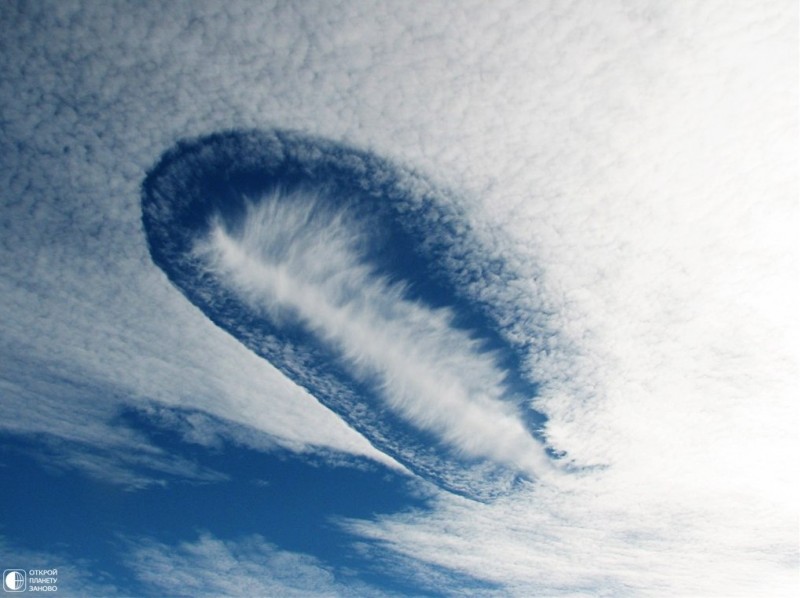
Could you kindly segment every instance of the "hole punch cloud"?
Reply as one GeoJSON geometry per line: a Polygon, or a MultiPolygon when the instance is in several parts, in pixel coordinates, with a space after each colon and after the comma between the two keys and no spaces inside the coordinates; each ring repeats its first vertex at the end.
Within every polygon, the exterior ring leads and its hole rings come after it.
{"type": "Polygon", "coordinates": [[[505,338],[487,308],[467,292],[460,278],[464,258],[480,262],[480,252],[463,250],[470,242],[468,227],[445,193],[416,173],[364,152],[294,132],[228,132],[179,143],[147,174],[142,195],[143,222],[153,260],[183,294],[217,324],[313,394],[375,445],[417,474],[450,491],[481,500],[507,491],[519,478],[536,479],[555,469],[532,422],[545,423],[527,404],[536,394],[536,383],[520,373],[521,350],[505,338]]]}

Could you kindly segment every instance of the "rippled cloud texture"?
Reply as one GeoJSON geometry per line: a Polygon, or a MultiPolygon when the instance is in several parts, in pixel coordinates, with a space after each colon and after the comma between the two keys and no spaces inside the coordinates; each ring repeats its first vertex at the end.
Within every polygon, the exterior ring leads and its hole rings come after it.
{"type": "MultiPolygon", "coordinates": [[[[164,594],[180,579],[186,593],[462,593],[534,595],[787,596],[798,592],[797,287],[797,6],[775,2],[537,2],[151,3],[5,2],[0,9],[0,93],[2,97],[0,251],[0,424],[6,469],[23,453],[68,484],[74,477],[143,496],[153,488],[205,488],[236,484],[240,469],[202,456],[224,450],[297,457],[326,480],[353,480],[371,467],[402,477],[424,506],[337,511],[317,530],[341,529],[340,544],[322,550],[266,526],[226,531],[208,519],[162,535],[145,525],[118,540],[119,574],[103,580],[103,592],[164,594]],[[389,160],[450,193],[441,198],[475,242],[446,266],[455,273],[479,251],[482,268],[462,273],[464,295],[486,307],[505,339],[520,349],[522,375],[536,381],[536,395],[515,404],[515,419],[535,410],[545,415],[540,442],[571,465],[572,473],[524,486],[489,503],[472,501],[421,482],[300,387],[215,325],[177,290],[151,260],[141,221],[141,186],[149,170],[176,141],[221,131],[275,128],[333,140],[389,160]],[[131,412],[181,439],[167,450],[152,439],[131,412]],[[218,576],[237,570],[243,586],[221,588],[218,576]]],[[[448,380],[427,369],[445,358],[480,362],[467,374],[486,383],[502,370],[444,334],[414,354],[415,328],[374,330],[370,311],[344,326],[335,310],[314,324],[355,363],[421,384],[448,380]],[[369,343],[352,341],[363,327],[369,343]]],[[[246,297],[267,279],[242,262],[263,248],[219,230],[200,251],[246,297]]],[[[3,558],[46,559],[86,570],[91,556],[14,533],[3,522],[3,558]]],[[[504,451],[458,425],[468,419],[433,411],[431,426],[467,451],[504,451]]],[[[293,279],[278,291],[317,319],[324,301],[294,287],[310,281],[293,279]]],[[[391,299],[393,286],[371,278],[356,285],[391,299]]],[[[326,238],[333,256],[350,263],[349,249],[326,238]]],[[[442,322],[421,316],[420,327],[436,329],[442,322]]],[[[491,417],[477,416],[480,431],[493,426],[491,417]]]]}

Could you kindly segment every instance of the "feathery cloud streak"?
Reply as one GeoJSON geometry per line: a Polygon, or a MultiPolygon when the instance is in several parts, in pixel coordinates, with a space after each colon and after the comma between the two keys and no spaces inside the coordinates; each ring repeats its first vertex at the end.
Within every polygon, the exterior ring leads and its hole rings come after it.
{"type": "Polygon", "coordinates": [[[228,281],[252,308],[263,311],[278,322],[291,317],[281,312],[289,311],[339,351],[360,382],[375,382],[389,407],[421,428],[435,433],[470,457],[489,457],[536,477],[548,468],[542,449],[507,403],[503,403],[503,374],[494,361],[467,332],[453,327],[453,316],[443,309],[436,311],[404,298],[403,287],[376,276],[363,264],[368,258],[355,253],[364,231],[352,237],[354,223],[345,223],[342,214],[331,214],[315,200],[302,197],[282,197],[278,194],[258,204],[246,217],[241,236],[232,237],[220,223],[214,224],[209,241],[198,246],[197,252],[208,260],[210,271],[228,281]],[[285,252],[281,233],[292,231],[291,247],[285,252]]]}

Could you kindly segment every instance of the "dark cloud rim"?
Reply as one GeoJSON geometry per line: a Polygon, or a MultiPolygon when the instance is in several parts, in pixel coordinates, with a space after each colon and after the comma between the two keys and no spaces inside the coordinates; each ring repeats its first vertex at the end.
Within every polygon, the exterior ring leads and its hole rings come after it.
{"type": "Polygon", "coordinates": [[[193,241],[208,229],[211,214],[219,215],[233,226],[245,213],[246,201],[272,190],[318,190],[334,201],[344,202],[382,225],[383,261],[378,265],[390,279],[401,281],[413,278],[408,297],[435,307],[458,305],[457,323],[472,331],[485,348],[498,356],[508,376],[509,395],[536,394],[536,384],[518,373],[523,353],[504,339],[485,305],[459,291],[459,285],[499,266],[494,262],[482,263],[468,222],[453,193],[437,186],[421,173],[349,145],[293,131],[230,130],[176,142],[147,174],[142,186],[142,221],[151,258],[179,291],[217,325],[304,388],[379,448],[420,476],[449,491],[482,501],[507,492],[522,480],[519,474],[497,464],[469,459],[438,443],[432,435],[421,433],[368,397],[375,392],[334,366],[329,352],[308,333],[298,329],[289,333],[247,310],[233,293],[207,274],[192,253],[193,241]]]}

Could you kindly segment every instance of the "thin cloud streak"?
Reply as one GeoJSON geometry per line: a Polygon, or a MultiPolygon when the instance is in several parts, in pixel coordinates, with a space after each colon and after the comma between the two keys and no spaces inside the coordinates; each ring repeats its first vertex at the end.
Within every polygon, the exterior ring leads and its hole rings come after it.
{"type": "Polygon", "coordinates": [[[198,240],[194,255],[206,261],[209,272],[225,281],[254,309],[267,313],[276,321],[297,319],[338,349],[348,366],[364,382],[377,381],[381,396],[391,408],[419,428],[433,432],[468,458],[489,458],[536,478],[553,470],[540,443],[534,439],[504,397],[503,371],[468,333],[453,327],[451,313],[445,309],[433,310],[417,302],[405,299],[403,287],[373,273],[361,248],[369,245],[364,223],[352,215],[324,207],[324,199],[296,192],[288,196],[276,193],[250,206],[239,231],[230,232],[217,220],[207,239],[198,240]]]}
{"type": "Polygon", "coordinates": [[[189,596],[326,596],[330,597],[356,593],[361,596],[383,596],[387,595],[354,578],[338,579],[334,571],[309,555],[280,549],[257,535],[235,540],[223,540],[203,532],[195,541],[186,541],[176,545],[169,545],[147,538],[129,541],[130,547],[127,564],[147,589],[158,594],[189,596]]]}

